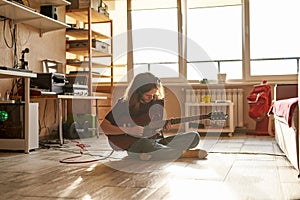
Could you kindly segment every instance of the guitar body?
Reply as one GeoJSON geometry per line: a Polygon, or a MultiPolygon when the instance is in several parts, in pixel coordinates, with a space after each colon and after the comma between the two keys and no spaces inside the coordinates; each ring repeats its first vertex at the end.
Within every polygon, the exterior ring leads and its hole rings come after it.
{"type": "MultiPolygon", "coordinates": [[[[156,100],[150,104],[146,107],[141,109],[142,110],[142,114],[130,116],[129,113],[125,114],[121,114],[117,119],[114,119],[118,127],[129,127],[140,126],[145,127],[144,132],[145,130],[144,136],[148,135],[148,138],[157,138],[160,136],[155,133],[152,133],[152,130],[151,130],[146,129],[147,125],[153,121],[162,121],[163,117],[164,109],[164,101],[162,100],[156,100]],[[150,130],[152,134],[147,134],[149,133],[150,130]]],[[[107,135],[111,147],[116,150],[127,150],[131,144],[141,138],[139,138],[126,134],[122,134],[124,135],[107,135]]]]}

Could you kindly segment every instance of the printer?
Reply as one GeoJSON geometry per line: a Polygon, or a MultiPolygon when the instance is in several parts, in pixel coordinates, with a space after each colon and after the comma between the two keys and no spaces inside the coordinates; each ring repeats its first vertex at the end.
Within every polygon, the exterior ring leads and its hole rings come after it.
{"type": "Polygon", "coordinates": [[[63,94],[64,92],[64,90],[63,89],[66,83],[66,79],[65,74],[57,73],[37,73],[37,78],[32,78],[30,84],[31,84],[31,88],[38,89],[42,91],[48,92],[52,92],[58,94],[63,94]]]}
{"type": "Polygon", "coordinates": [[[81,96],[88,96],[88,86],[89,72],[85,71],[70,71],[70,73],[66,75],[67,81],[68,82],[64,87],[64,94],[70,95],[81,96]]]}

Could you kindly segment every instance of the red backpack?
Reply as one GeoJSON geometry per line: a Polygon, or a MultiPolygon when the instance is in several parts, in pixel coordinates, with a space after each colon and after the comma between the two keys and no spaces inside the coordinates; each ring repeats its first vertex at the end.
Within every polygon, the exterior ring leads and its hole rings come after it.
{"type": "Polygon", "coordinates": [[[257,121],[261,121],[267,114],[268,110],[269,111],[271,104],[271,88],[265,81],[264,84],[254,86],[250,93],[247,97],[249,105],[250,105],[249,112],[249,116],[255,120],[257,121]]]}

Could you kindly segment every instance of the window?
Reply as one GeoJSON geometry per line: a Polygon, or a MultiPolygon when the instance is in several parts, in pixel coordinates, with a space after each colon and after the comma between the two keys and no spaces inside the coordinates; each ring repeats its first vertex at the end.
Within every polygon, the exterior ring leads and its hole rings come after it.
{"type": "Polygon", "coordinates": [[[177,21],[177,13],[176,2],[175,0],[171,0],[164,2],[156,0],[154,1],[142,1],[144,3],[140,5],[141,1],[133,1],[132,2],[132,9],[131,13],[132,19],[133,56],[134,70],[134,74],[147,71],[151,72],[161,78],[170,78],[179,77],[178,54],[178,36],[177,32],[178,28],[177,21]]]}
{"type": "MultiPolygon", "coordinates": [[[[267,80],[274,80],[274,75],[278,75],[277,80],[286,80],[296,76],[299,70],[299,59],[300,51],[298,45],[300,42],[300,27],[297,25],[300,18],[300,14],[297,9],[300,7],[300,0],[249,0],[250,9],[249,13],[250,23],[250,66],[243,66],[242,61],[242,0],[236,0],[226,1],[227,5],[222,5],[217,1],[207,1],[187,0],[187,14],[183,8],[182,18],[183,31],[186,25],[187,35],[187,43],[183,43],[183,52],[187,44],[187,67],[186,71],[188,80],[194,81],[198,81],[204,78],[215,80],[217,79],[217,73],[226,73],[229,80],[260,80],[262,75],[267,80]],[[245,78],[243,73],[247,73],[245,78]],[[185,15],[187,23],[185,24],[185,15]]],[[[157,0],[150,1],[144,0],[132,0],[132,12],[133,45],[134,51],[133,56],[135,73],[143,71],[150,71],[162,77],[173,77],[177,78],[180,70],[178,64],[178,23],[176,1],[172,0],[161,1],[157,0]],[[167,40],[167,45],[163,44],[167,40]]]]}
{"type": "MultiPolygon", "coordinates": [[[[227,73],[227,79],[242,79],[242,13],[241,15],[242,9],[241,5],[218,7],[198,7],[191,3],[188,5],[187,18],[187,35],[189,39],[188,46],[188,57],[187,76],[188,80],[202,80],[203,78],[216,79],[216,75],[218,72],[227,73]]],[[[194,3],[196,1],[190,1],[194,3]]]]}
{"type": "Polygon", "coordinates": [[[300,15],[299,11],[300,5],[300,0],[250,0],[250,43],[251,51],[250,76],[257,76],[278,75],[289,75],[298,73],[297,59],[297,55],[299,60],[300,51],[299,47],[300,41],[300,30],[299,23],[300,15]],[[267,9],[268,14],[265,13],[267,9]]]}

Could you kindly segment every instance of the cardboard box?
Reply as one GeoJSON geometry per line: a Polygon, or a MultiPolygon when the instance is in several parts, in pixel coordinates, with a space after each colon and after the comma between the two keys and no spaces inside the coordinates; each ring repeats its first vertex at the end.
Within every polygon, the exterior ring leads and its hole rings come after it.
{"type": "Polygon", "coordinates": [[[67,6],[67,9],[75,9],[86,8],[90,7],[90,2],[91,4],[91,6],[94,10],[98,11],[98,9],[100,6],[101,1],[99,0],[67,0],[72,3],[70,4],[72,5],[67,6]]]}
{"type": "MultiPolygon", "coordinates": [[[[93,39],[92,42],[92,47],[100,51],[105,53],[109,53],[109,46],[108,44],[98,40],[93,39]]],[[[69,47],[67,48],[84,48],[88,47],[88,40],[70,40],[68,44],[69,44],[69,47]]]]}

